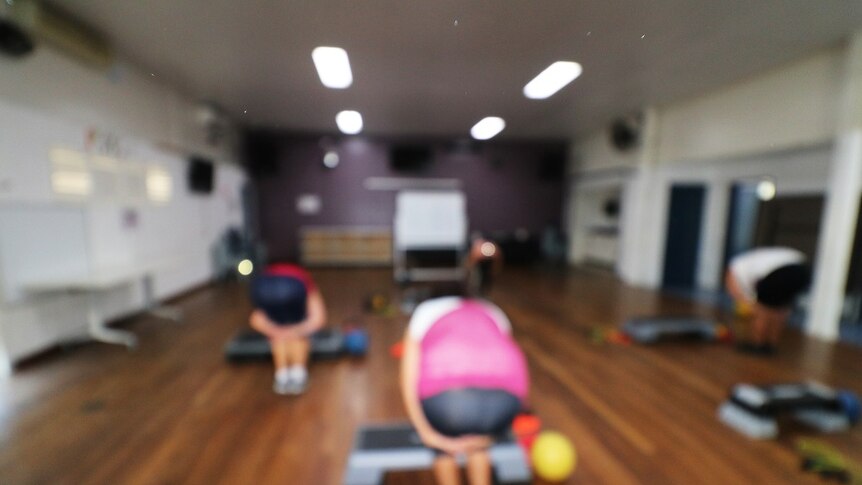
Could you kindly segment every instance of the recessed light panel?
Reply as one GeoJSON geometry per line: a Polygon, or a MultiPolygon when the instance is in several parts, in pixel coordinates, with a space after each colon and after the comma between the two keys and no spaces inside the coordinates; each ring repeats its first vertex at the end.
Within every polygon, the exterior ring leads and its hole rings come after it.
{"type": "Polygon", "coordinates": [[[344,49],[337,47],[326,47],[322,46],[314,49],[312,53],[312,58],[323,86],[334,89],[344,89],[350,86],[353,80],[352,73],[347,53],[344,49]]]}
{"type": "Polygon", "coordinates": [[[549,97],[580,76],[582,72],[582,68],[580,64],[576,62],[564,61],[557,61],[544,70],[526,85],[523,90],[525,97],[532,99],[544,99],[549,97]]]}
{"type": "Polygon", "coordinates": [[[505,127],[505,122],[502,118],[493,116],[484,118],[474,125],[471,130],[472,137],[478,140],[487,140],[499,134],[505,127]]]}
{"type": "Polygon", "coordinates": [[[361,115],[359,112],[350,110],[340,111],[336,116],[336,123],[340,131],[345,134],[351,135],[361,133],[363,126],[363,120],[361,115]]]}

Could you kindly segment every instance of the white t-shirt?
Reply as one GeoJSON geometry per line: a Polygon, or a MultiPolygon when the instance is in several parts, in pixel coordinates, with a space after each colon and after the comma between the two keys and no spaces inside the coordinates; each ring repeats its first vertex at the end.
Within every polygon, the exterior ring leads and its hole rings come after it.
{"type": "MultiPolygon", "coordinates": [[[[416,307],[408,325],[408,336],[420,342],[429,329],[443,316],[455,310],[464,302],[464,298],[456,296],[451,296],[427,300],[416,307]]],[[[485,300],[473,300],[484,307],[503,333],[511,334],[511,323],[501,309],[495,305],[485,300]]]]}
{"type": "Polygon", "coordinates": [[[803,263],[807,260],[803,253],[794,249],[781,247],[769,247],[765,248],[759,248],[739,255],[733,258],[730,264],[730,271],[743,293],[752,300],[756,300],[756,288],[757,282],[779,268],[789,265],[803,263]]]}

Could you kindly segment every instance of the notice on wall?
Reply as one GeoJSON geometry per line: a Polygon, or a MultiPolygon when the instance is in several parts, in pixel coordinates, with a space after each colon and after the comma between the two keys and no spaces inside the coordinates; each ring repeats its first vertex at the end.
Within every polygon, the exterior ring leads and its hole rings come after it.
{"type": "Polygon", "coordinates": [[[296,207],[299,214],[306,215],[314,215],[319,214],[322,208],[322,202],[320,196],[316,194],[302,194],[297,197],[296,207]]]}

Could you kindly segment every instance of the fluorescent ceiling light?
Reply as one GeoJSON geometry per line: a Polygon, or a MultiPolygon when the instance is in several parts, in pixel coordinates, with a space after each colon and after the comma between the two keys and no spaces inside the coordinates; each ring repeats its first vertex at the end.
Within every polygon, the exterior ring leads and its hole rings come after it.
{"type": "Polygon", "coordinates": [[[350,110],[340,111],[336,116],[336,123],[340,131],[345,134],[351,135],[360,133],[363,127],[363,122],[361,114],[359,112],[350,110]]]}
{"type": "Polygon", "coordinates": [[[505,121],[499,117],[486,117],[481,120],[472,127],[471,132],[472,137],[478,140],[486,140],[493,137],[502,131],[505,127],[505,121]]]}
{"type": "Polygon", "coordinates": [[[344,49],[337,47],[316,47],[312,53],[312,58],[321,81],[324,86],[335,89],[344,89],[348,87],[352,84],[353,79],[347,53],[344,49]]]}
{"type": "Polygon", "coordinates": [[[582,67],[578,62],[558,61],[552,64],[533,79],[524,87],[523,92],[526,97],[532,99],[544,99],[549,97],[581,75],[582,71],[582,67]]]}

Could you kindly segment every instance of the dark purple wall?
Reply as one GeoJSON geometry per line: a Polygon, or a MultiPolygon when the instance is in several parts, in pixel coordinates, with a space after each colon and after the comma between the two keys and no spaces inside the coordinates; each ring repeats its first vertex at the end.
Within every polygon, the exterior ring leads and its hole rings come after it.
{"type": "Polygon", "coordinates": [[[253,171],[258,193],[261,234],[273,259],[293,259],[297,257],[299,228],[303,226],[390,226],[393,220],[395,192],[366,190],[363,184],[368,177],[443,178],[460,178],[465,193],[471,229],[491,235],[523,228],[536,234],[548,225],[561,225],[564,180],[561,175],[543,179],[539,175],[541,166],[554,150],[558,154],[566,148],[563,144],[546,142],[504,142],[484,145],[474,150],[457,149],[445,141],[423,141],[434,148],[434,162],[422,173],[393,172],[389,164],[389,148],[402,140],[360,137],[328,138],[313,136],[282,135],[268,140],[265,150],[250,146],[250,167],[259,169],[253,171]],[[302,194],[319,194],[322,200],[322,211],[315,215],[301,215],[296,210],[296,198],[302,194]],[[322,165],[323,146],[333,147],[340,154],[340,164],[333,170],[322,165]],[[255,160],[254,157],[269,157],[273,160],[255,160]]]}

